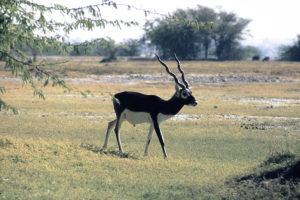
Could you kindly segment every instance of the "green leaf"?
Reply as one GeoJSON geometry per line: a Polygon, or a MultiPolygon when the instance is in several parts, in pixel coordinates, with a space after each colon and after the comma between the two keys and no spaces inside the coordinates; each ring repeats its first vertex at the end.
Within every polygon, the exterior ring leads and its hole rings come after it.
{"type": "Polygon", "coordinates": [[[90,95],[91,94],[93,93],[89,90],[85,90],[86,93],[90,95]]]}
{"type": "Polygon", "coordinates": [[[197,20],[195,20],[194,23],[194,28],[197,30],[201,29],[200,28],[199,24],[197,20]]]}
{"type": "Polygon", "coordinates": [[[0,112],[3,110],[9,111],[10,110],[16,115],[17,113],[18,115],[18,113],[17,109],[12,106],[6,104],[6,102],[4,102],[0,97],[0,112]]]}
{"type": "Polygon", "coordinates": [[[5,87],[0,87],[0,93],[4,94],[6,92],[5,87]]]}
{"type": "Polygon", "coordinates": [[[45,81],[43,86],[46,87],[47,86],[49,82],[49,78],[47,78],[46,81],[45,81]]]}
{"type": "Polygon", "coordinates": [[[173,17],[176,22],[180,21],[179,20],[179,19],[175,14],[173,17]]]}
{"type": "Polygon", "coordinates": [[[44,95],[43,90],[35,89],[34,91],[34,95],[37,96],[42,99],[45,100],[45,96],[44,95]]]}
{"type": "Polygon", "coordinates": [[[112,101],[113,101],[117,103],[120,105],[120,103],[119,99],[118,99],[112,94],[110,94],[110,95],[112,99],[112,101]]]}
{"type": "Polygon", "coordinates": [[[87,94],[83,93],[85,92],[80,91],[80,94],[85,98],[87,98],[87,94]]]}

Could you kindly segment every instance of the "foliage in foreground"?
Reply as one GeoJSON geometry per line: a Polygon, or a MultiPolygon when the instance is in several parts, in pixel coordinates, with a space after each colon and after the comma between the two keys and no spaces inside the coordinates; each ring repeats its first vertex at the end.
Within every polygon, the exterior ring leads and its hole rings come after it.
{"type": "MultiPolygon", "coordinates": [[[[74,30],[80,29],[87,30],[91,30],[97,27],[103,29],[108,25],[119,27],[136,25],[137,23],[133,21],[116,20],[109,20],[102,16],[101,8],[106,7],[116,8],[121,5],[109,0],[101,0],[98,4],[79,7],[71,8],[58,4],[54,4],[50,6],[37,3],[33,1],[23,0],[0,0],[0,60],[5,62],[5,68],[11,72],[15,76],[21,76],[24,83],[29,83],[32,87],[34,91],[34,95],[44,98],[43,90],[36,83],[36,81],[43,82],[43,86],[47,86],[51,81],[53,86],[58,85],[67,90],[71,89],[66,85],[65,81],[59,78],[54,72],[46,71],[43,67],[57,64],[59,63],[53,63],[37,62],[36,58],[31,59],[22,48],[23,45],[32,50],[33,55],[49,50],[54,50],[60,53],[65,53],[69,51],[69,45],[65,42],[69,34],[74,30]],[[56,18],[53,17],[55,14],[56,18]]],[[[0,109],[13,109],[8,105],[0,97],[0,109]]],[[[78,46],[83,45],[83,46],[92,44],[96,41],[103,41],[103,39],[97,39],[94,41],[88,42],[78,45],[74,45],[74,49],[78,49],[78,46]]],[[[5,90],[0,86],[0,91],[2,94],[5,90]]],[[[129,8],[130,5],[120,4],[129,8]]]]}

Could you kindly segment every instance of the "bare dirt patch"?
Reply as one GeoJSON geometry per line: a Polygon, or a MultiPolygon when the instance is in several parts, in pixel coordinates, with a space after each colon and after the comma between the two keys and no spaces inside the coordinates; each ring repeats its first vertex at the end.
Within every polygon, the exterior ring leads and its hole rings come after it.
{"type": "MultiPolygon", "coordinates": [[[[64,80],[74,83],[89,83],[93,82],[102,83],[106,83],[131,84],[135,84],[142,81],[143,82],[153,83],[154,82],[173,82],[173,79],[171,77],[159,74],[154,75],[148,74],[130,74],[128,75],[102,75],[98,76],[94,75],[91,75],[87,78],[73,79],[75,78],[67,78],[64,80]]],[[[275,82],[273,83],[293,82],[297,80],[276,77],[264,77],[242,76],[232,76],[234,75],[226,76],[202,75],[190,74],[187,79],[191,83],[207,84],[208,83],[255,83],[259,82],[270,83],[275,82]]]]}
{"type": "MultiPolygon", "coordinates": [[[[86,78],[62,78],[68,83],[78,84],[85,83],[104,83],[127,84],[137,84],[140,82],[152,83],[159,82],[173,82],[173,79],[169,76],[164,75],[160,74],[153,75],[149,74],[128,74],[124,75],[90,75],[86,78]]],[[[190,83],[198,84],[221,83],[256,83],[260,82],[265,83],[280,83],[295,82],[299,80],[278,77],[274,77],[270,76],[271,77],[239,76],[231,75],[227,76],[215,75],[191,74],[187,78],[190,83]]],[[[23,80],[20,78],[0,77],[0,81],[4,81],[19,82],[23,80]]]]}

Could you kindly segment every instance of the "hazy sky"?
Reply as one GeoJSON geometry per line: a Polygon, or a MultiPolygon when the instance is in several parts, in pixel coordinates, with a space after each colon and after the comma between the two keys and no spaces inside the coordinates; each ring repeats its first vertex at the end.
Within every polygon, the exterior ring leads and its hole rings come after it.
{"type": "MultiPolygon", "coordinates": [[[[149,10],[155,10],[160,13],[165,14],[174,12],[177,9],[193,8],[197,5],[206,6],[218,10],[223,10],[236,13],[239,17],[251,19],[251,21],[248,26],[249,34],[246,35],[246,40],[242,43],[256,45],[266,42],[277,43],[290,42],[296,39],[297,34],[300,34],[300,0],[116,0],[114,2],[132,5],[139,8],[143,8],[149,10]]],[[[133,9],[130,11],[121,8],[116,10],[110,8],[103,10],[103,17],[121,19],[136,20],[140,22],[141,26],[130,28],[124,28],[121,30],[110,28],[105,29],[107,30],[95,30],[91,32],[86,31],[82,31],[71,34],[70,40],[88,40],[99,37],[108,36],[118,41],[130,38],[139,38],[143,33],[142,25],[145,20],[158,16],[153,16],[145,17],[144,13],[133,9]]],[[[102,2],[102,0],[63,0],[33,0],[37,2],[48,4],[54,3],[54,2],[73,7],[80,6],[102,2]]]]}

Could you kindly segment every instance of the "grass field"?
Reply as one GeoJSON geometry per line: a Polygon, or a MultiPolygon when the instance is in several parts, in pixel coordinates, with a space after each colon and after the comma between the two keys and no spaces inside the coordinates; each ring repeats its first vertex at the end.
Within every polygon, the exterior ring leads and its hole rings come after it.
{"type": "MultiPolygon", "coordinates": [[[[199,103],[198,107],[184,107],[176,118],[163,122],[161,129],[165,138],[168,159],[164,160],[158,140],[155,136],[151,142],[148,157],[143,156],[149,125],[144,124],[133,127],[127,123],[122,126],[121,137],[125,155],[119,155],[115,135],[111,135],[108,151],[101,151],[108,122],[115,118],[110,95],[125,90],[129,90],[158,95],[166,100],[174,94],[174,83],[167,81],[130,81],[112,82],[121,75],[139,74],[164,75],[164,69],[156,62],[131,62],[123,61],[106,64],[98,63],[99,58],[89,57],[70,58],[69,63],[46,69],[56,72],[66,80],[73,79],[69,84],[74,90],[65,94],[61,88],[45,87],[46,101],[33,97],[31,87],[14,78],[4,69],[3,63],[0,67],[0,86],[5,86],[7,92],[0,97],[8,103],[18,109],[20,114],[16,115],[9,112],[0,112],[0,199],[241,199],[295,199],[300,197],[299,179],[292,181],[276,182],[275,178],[253,183],[244,178],[241,185],[236,180],[249,175],[262,174],[267,170],[279,168],[286,165],[291,166],[293,162],[299,160],[300,148],[300,63],[274,62],[183,62],[183,67],[187,75],[206,76],[280,77],[279,81],[251,82],[192,82],[193,92],[199,103]],[[104,75],[109,75],[112,81],[102,82],[97,81],[104,75]],[[88,90],[90,94],[85,99],[79,92],[88,90]]],[[[168,62],[174,72],[176,63],[168,62]]]]}

